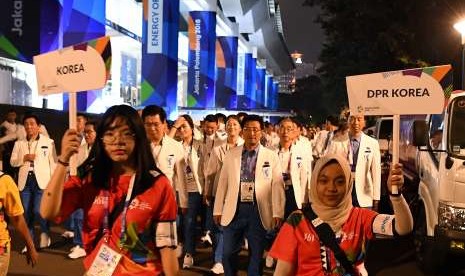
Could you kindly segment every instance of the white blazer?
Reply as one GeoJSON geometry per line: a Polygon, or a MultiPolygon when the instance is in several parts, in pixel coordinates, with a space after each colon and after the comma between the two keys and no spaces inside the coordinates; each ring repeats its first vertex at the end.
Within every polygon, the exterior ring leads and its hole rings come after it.
{"type": "MultiPolygon", "coordinates": [[[[161,148],[157,149],[151,144],[152,155],[153,155],[156,165],[168,178],[175,191],[180,190],[185,190],[184,172],[183,169],[184,151],[182,146],[179,142],[168,136],[164,135],[161,142],[161,148]]],[[[181,208],[187,208],[187,198],[180,198],[178,204],[181,208]]]]}
{"type": "MultiPolygon", "coordinates": [[[[285,197],[281,166],[277,154],[271,150],[259,145],[258,153],[255,171],[255,193],[261,221],[264,228],[268,230],[272,228],[272,223],[273,217],[283,218],[284,214],[285,197]]],[[[221,225],[226,226],[230,224],[236,213],[239,194],[241,162],[243,146],[239,146],[230,150],[225,156],[218,183],[213,213],[213,215],[221,215],[221,225]]]]}
{"type": "MultiPolygon", "coordinates": [[[[299,209],[303,208],[302,207],[302,203],[308,202],[309,186],[311,175],[309,172],[309,165],[310,161],[309,159],[308,152],[303,151],[301,147],[297,145],[293,145],[290,149],[291,156],[290,167],[290,173],[294,194],[295,200],[299,209]]],[[[288,169],[282,165],[282,170],[284,171],[288,169]]],[[[279,155],[279,148],[274,151],[279,155]]]]}
{"type": "Polygon", "coordinates": [[[176,187],[179,194],[181,206],[187,206],[187,200],[188,196],[187,187],[187,176],[185,172],[188,163],[192,170],[195,180],[197,187],[199,193],[202,194],[204,183],[203,165],[202,146],[200,140],[193,140],[192,146],[192,150],[186,160],[184,153],[184,148],[183,151],[183,157],[181,161],[182,172],[183,180],[186,186],[182,187],[176,187]]]}
{"type": "MultiPolygon", "coordinates": [[[[37,179],[38,185],[41,189],[45,189],[55,168],[57,157],[53,140],[39,133],[39,138],[37,144],[34,152],[29,152],[35,154],[34,166],[33,170],[37,179]]],[[[13,167],[19,167],[18,182],[18,187],[21,192],[24,189],[30,166],[30,162],[23,162],[24,155],[29,154],[28,141],[26,140],[19,140],[15,142],[11,157],[10,162],[13,167]]]]}
{"type": "Polygon", "coordinates": [[[316,135],[315,142],[315,146],[313,149],[313,155],[315,155],[317,157],[321,157],[324,155],[325,151],[325,145],[327,136],[329,133],[329,131],[325,130],[320,130],[316,135]]]}
{"type": "MultiPolygon", "coordinates": [[[[209,160],[205,169],[205,173],[206,175],[205,180],[204,195],[211,196],[215,196],[216,194],[219,177],[221,169],[223,165],[224,157],[229,150],[228,146],[226,142],[222,145],[218,146],[214,148],[210,156],[209,160]]],[[[244,140],[240,137],[238,137],[236,142],[237,146],[243,146],[244,140]]]]}
{"type": "MultiPolygon", "coordinates": [[[[363,133],[362,132],[355,171],[355,184],[357,199],[361,207],[373,207],[373,200],[380,200],[381,188],[381,156],[378,141],[375,139],[363,133]]],[[[333,140],[328,150],[328,153],[337,153],[341,154],[346,158],[350,159],[350,143],[349,138],[345,140],[333,140]]]]}

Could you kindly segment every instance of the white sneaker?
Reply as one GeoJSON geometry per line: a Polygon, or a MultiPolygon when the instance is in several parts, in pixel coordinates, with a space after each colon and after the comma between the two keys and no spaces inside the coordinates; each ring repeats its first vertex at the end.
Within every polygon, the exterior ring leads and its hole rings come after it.
{"type": "Polygon", "coordinates": [[[210,231],[207,231],[204,236],[201,237],[201,241],[204,243],[208,242],[211,245],[213,245],[212,240],[210,233],[210,231]]]}
{"type": "Polygon", "coordinates": [[[63,234],[61,236],[67,239],[71,239],[74,238],[74,232],[70,231],[66,230],[68,231],[63,232],[63,234]]]}
{"type": "Polygon", "coordinates": [[[41,233],[40,238],[40,248],[43,249],[41,248],[46,248],[50,246],[51,242],[51,240],[48,234],[46,233],[41,233]]]}
{"type": "Polygon", "coordinates": [[[68,257],[72,259],[76,259],[81,258],[86,256],[86,252],[83,248],[78,245],[77,245],[71,249],[71,253],[67,255],[69,256],[68,257]]]}
{"type": "Polygon", "coordinates": [[[222,263],[218,263],[220,262],[214,264],[214,265],[211,269],[212,273],[217,275],[221,274],[224,274],[224,269],[222,263]]]}
{"type": "Polygon", "coordinates": [[[23,246],[25,247],[21,250],[21,254],[26,254],[27,250],[28,251],[26,246],[23,246]]]}
{"type": "Polygon", "coordinates": [[[183,244],[181,243],[180,242],[176,248],[176,254],[177,258],[178,258],[182,257],[183,253],[183,244]]]}
{"type": "Polygon", "coordinates": [[[265,260],[265,266],[268,268],[272,268],[274,264],[274,259],[270,256],[268,254],[265,260]]]}
{"type": "Polygon", "coordinates": [[[183,269],[186,268],[191,268],[193,266],[194,262],[193,258],[190,254],[186,254],[184,258],[183,265],[183,269]]]}

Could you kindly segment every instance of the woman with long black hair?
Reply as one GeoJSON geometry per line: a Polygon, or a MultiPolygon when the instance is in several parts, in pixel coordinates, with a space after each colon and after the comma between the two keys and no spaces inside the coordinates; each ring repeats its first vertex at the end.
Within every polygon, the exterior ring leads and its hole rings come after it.
{"type": "Polygon", "coordinates": [[[76,130],[70,129],[66,131],[62,140],[61,154],[57,166],[46,190],[41,205],[41,214],[44,218],[55,219],[58,223],[64,220],[75,210],[81,207],[84,211],[83,232],[83,244],[87,254],[84,263],[87,275],[176,275],[178,268],[175,250],[177,244],[176,231],[176,208],[175,196],[169,181],[155,165],[142,121],[136,110],[126,105],[118,105],[110,108],[106,111],[97,129],[97,137],[94,147],[94,159],[86,172],[79,176],[72,176],[66,179],[66,175],[70,157],[77,152],[80,142],[76,130]],[[106,274],[99,274],[102,270],[106,274]]]}

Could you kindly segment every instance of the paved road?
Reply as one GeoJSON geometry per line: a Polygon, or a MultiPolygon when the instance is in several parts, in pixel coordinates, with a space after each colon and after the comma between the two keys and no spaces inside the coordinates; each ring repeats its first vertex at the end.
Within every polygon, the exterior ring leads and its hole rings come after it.
{"type": "MultiPolygon", "coordinates": [[[[36,267],[32,268],[27,266],[24,258],[19,252],[23,245],[15,233],[13,236],[13,248],[9,274],[7,275],[36,276],[42,275],[53,276],[71,275],[70,276],[83,274],[82,260],[71,260],[66,257],[68,251],[72,246],[71,242],[64,239],[59,235],[63,230],[58,227],[52,227],[52,247],[41,252],[39,263],[36,267]]],[[[394,275],[399,276],[420,276],[424,275],[417,267],[414,262],[414,250],[411,238],[400,240],[378,240],[371,243],[369,248],[367,264],[367,268],[371,275],[382,276],[390,276],[394,275]]],[[[190,270],[183,270],[181,274],[185,276],[204,275],[209,275],[209,269],[212,265],[210,257],[211,248],[199,248],[199,255],[196,259],[196,266],[190,270]]],[[[241,261],[241,271],[240,275],[246,275],[245,270],[247,263],[245,253],[243,253],[241,261]]],[[[273,271],[268,268],[263,275],[272,275],[273,271]]],[[[463,259],[457,259],[455,263],[463,263],[463,259]]],[[[450,271],[443,275],[453,275],[450,271]]]]}

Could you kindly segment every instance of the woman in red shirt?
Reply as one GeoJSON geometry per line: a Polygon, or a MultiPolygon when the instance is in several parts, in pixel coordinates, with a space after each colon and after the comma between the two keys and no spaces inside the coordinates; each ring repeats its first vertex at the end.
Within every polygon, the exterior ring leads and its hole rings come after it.
{"type": "Polygon", "coordinates": [[[76,130],[72,129],[67,130],[62,140],[61,154],[53,175],[45,191],[41,206],[41,215],[46,218],[62,222],[76,209],[83,208],[84,212],[83,229],[83,246],[87,253],[84,263],[87,275],[170,275],[177,275],[178,265],[175,253],[176,242],[176,206],[174,193],[168,180],[156,167],[141,119],[134,108],[124,105],[110,107],[105,113],[97,129],[97,137],[90,156],[80,168],[80,175],[67,177],[67,168],[71,156],[77,153],[80,143],[76,130]]]}
{"type": "MultiPolygon", "coordinates": [[[[355,275],[367,275],[363,265],[366,241],[373,239],[375,235],[385,235],[389,236],[404,235],[412,231],[413,221],[408,205],[402,195],[390,195],[394,211],[394,215],[379,214],[371,210],[352,206],[351,196],[353,183],[348,162],[343,156],[329,154],[317,161],[312,177],[310,189],[311,208],[321,221],[327,223],[336,236],[336,242],[346,256],[349,265],[355,275]]],[[[316,219],[309,221],[301,211],[295,211],[289,217],[281,229],[269,254],[278,261],[274,275],[316,275],[320,276],[333,275],[348,275],[344,267],[335,256],[333,250],[321,243],[314,225],[319,226],[316,219]]],[[[401,165],[395,165],[391,172],[387,186],[390,192],[392,185],[402,186],[403,182],[402,169],[401,165]]]]}

